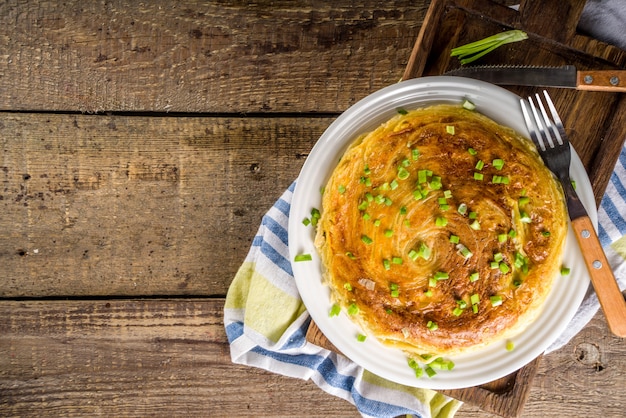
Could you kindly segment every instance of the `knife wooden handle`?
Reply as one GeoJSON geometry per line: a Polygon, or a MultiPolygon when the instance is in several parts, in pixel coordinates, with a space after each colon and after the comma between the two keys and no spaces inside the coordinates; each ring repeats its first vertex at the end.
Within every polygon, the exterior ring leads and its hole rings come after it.
{"type": "Polygon", "coordinates": [[[597,70],[593,71],[578,71],[576,83],[578,91],[579,90],[615,92],[626,92],[626,70],[597,70]]]}
{"type": "Polygon", "coordinates": [[[610,266],[595,231],[592,223],[589,217],[583,217],[575,219],[571,223],[578,242],[594,288],[607,321],[610,330],[616,335],[620,337],[626,337],[626,301],[619,288],[610,266]]]}

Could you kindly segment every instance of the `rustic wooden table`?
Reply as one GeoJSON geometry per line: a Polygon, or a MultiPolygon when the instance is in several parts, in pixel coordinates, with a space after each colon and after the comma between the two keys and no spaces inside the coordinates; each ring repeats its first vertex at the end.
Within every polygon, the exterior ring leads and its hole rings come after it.
{"type": "MultiPolygon", "coordinates": [[[[222,315],[225,293],[250,244],[261,217],[297,175],[312,145],[337,115],[361,98],[401,79],[428,7],[429,0],[387,2],[342,0],[296,4],[292,2],[110,1],[6,1],[0,5],[0,416],[174,416],[192,414],[202,416],[356,416],[354,407],[319,390],[314,384],[231,364],[222,315]]],[[[619,417],[626,411],[626,345],[609,334],[601,312],[565,348],[543,357],[522,417],[598,416],[619,417]]],[[[494,416],[466,403],[457,417],[494,416]]]]}

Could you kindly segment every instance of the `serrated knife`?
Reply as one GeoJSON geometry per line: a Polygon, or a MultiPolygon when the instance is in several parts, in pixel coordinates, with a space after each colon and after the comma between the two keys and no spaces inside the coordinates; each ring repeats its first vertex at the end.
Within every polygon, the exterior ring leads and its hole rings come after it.
{"type": "Polygon", "coordinates": [[[499,85],[520,85],[529,86],[574,88],[579,90],[613,92],[626,92],[626,70],[601,70],[579,71],[575,66],[569,65],[557,67],[515,66],[500,65],[498,66],[476,66],[464,67],[444,73],[447,75],[458,76],[482,80],[499,85]]]}

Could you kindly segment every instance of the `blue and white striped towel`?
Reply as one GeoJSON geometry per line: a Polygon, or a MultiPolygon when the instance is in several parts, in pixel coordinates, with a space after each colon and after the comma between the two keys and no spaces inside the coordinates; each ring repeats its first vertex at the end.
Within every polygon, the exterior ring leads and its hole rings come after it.
{"type": "MultiPolygon", "coordinates": [[[[340,355],[318,347],[306,341],[305,336],[310,320],[309,316],[299,296],[293,277],[288,253],[287,226],[294,183],[265,215],[249,253],[231,285],[226,300],[224,320],[233,362],[258,367],[287,376],[312,380],[325,391],[353,403],[363,416],[380,417],[394,417],[406,414],[422,417],[451,418],[462,403],[430,390],[405,387],[377,377],[340,355]]],[[[610,262],[620,282],[620,289],[626,288],[626,148],[624,146],[599,210],[599,234],[610,262]]],[[[587,324],[599,309],[599,303],[591,290],[567,330],[547,351],[553,351],[563,346],[587,324]]]]}

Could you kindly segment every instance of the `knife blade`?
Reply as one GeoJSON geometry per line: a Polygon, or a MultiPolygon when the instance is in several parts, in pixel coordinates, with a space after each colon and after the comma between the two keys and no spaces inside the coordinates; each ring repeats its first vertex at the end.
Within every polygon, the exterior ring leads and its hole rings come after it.
{"type": "Polygon", "coordinates": [[[463,67],[445,73],[445,75],[459,76],[481,80],[500,85],[514,85],[573,88],[579,90],[613,92],[626,92],[626,70],[600,70],[580,71],[573,65],[557,67],[517,66],[499,65],[497,66],[477,66],[463,67]]]}

